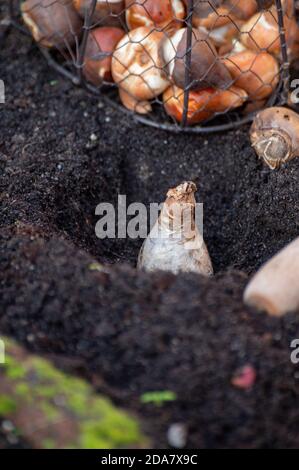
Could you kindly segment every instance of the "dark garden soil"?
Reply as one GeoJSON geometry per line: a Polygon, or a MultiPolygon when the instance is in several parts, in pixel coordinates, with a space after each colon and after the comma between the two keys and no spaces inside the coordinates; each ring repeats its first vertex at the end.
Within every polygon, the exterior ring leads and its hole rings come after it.
{"type": "Polygon", "coordinates": [[[171,424],[182,423],[188,432],[187,447],[299,447],[299,379],[295,377],[299,370],[290,360],[290,341],[299,335],[299,314],[290,314],[282,319],[274,319],[246,308],[242,301],[242,293],[249,275],[278,250],[299,234],[299,159],[274,173],[259,162],[250,146],[247,126],[237,131],[208,136],[174,135],[142,126],[58,76],[47,65],[30,40],[13,31],[0,43],[0,77],[6,84],[6,105],[0,105],[0,195],[1,203],[0,234],[0,331],[13,337],[32,351],[49,355],[61,366],[67,366],[91,380],[96,388],[110,396],[117,404],[136,412],[155,447],[167,447],[167,430],[171,424]],[[141,240],[98,240],[95,235],[95,207],[101,202],[116,203],[118,194],[126,194],[128,201],[162,202],[167,189],[187,179],[195,181],[198,187],[197,201],[204,202],[204,233],[217,275],[210,280],[196,275],[147,274],[134,270],[141,240]],[[232,385],[231,381],[238,368],[250,363],[257,371],[256,383],[250,390],[241,390],[232,385]],[[146,391],[174,391],[177,400],[160,406],[142,403],[141,397],[146,391]],[[95,261],[104,265],[95,270],[95,261]]]}

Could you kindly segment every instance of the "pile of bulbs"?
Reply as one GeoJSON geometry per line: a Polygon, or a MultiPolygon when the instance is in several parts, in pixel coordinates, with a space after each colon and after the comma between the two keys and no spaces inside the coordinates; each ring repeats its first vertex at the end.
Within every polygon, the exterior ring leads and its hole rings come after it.
{"type": "MultiPolygon", "coordinates": [[[[279,81],[279,63],[281,51],[277,11],[274,0],[195,0],[192,21],[192,36],[191,61],[186,75],[187,40],[188,32],[186,19],[188,0],[96,0],[92,18],[92,28],[88,36],[84,61],[82,66],[85,78],[95,86],[113,82],[117,84],[121,101],[127,109],[143,114],[151,113],[153,101],[162,95],[165,111],[179,123],[183,120],[185,79],[188,75],[189,97],[187,119],[187,124],[197,124],[211,118],[219,113],[224,113],[247,103],[245,112],[262,108],[265,102],[275,89],[279,81]]],[[[69,50],[78,45],[84,29],[84,20],[94,7],[94,0],[26,0],[22,5],[22,15],[34,38],[42,47],[69,50]]],[[[299,36],[298,28],[294,16],[294,0],[282,0],[288,50],[292,56],[296,56],[299,36]]]]}

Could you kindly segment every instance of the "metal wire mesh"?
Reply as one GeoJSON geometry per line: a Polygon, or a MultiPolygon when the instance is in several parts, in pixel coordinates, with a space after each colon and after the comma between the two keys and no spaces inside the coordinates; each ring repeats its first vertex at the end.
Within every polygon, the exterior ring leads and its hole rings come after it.
{"type": "Polygon", "coordinates": [[[287,99],[289,72],[289,58],[297,56],[299,42],[299,36],[294,10],[294,0],[27,0],[23,2],[11,0],[10,6],[12,23],[20,29],[29,31],[50,65],[77,85],[83,85],[93,93],[100,94],[113,105],[133,115],[134,119],[153,126],[178,132],[185,131],[201,133],[228,129],[250,121],[257,110],[270,105],[286,103],[287,99]]]}

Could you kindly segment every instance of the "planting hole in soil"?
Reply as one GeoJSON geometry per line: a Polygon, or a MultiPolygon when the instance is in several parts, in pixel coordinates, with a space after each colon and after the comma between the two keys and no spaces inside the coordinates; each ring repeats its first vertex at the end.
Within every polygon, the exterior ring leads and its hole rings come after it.
{"type": "MultiPolygon", "coordinates": [[[[109,435],[108,445],[123,447],[138,446],[196,448],[266,448],[298,447],[299,431],[297,406],[299,390],[298,367],[291,359],[291,343],[299,334],[298,311],[276,319],[243,303],[243,293],[251,275],[282,248],[298,236],[299,198],[298,189],[299,159],[295,158],[273,171],[258,157],[251,145],[248,125],[229,132],[206,135],[174,134],[144,126],[58,75],[45,62],[31,39],[12,29],[0,36],[0,78],[5,84],[5,103],[0,105],[0,188],[1,205],[0,336],[16,339],[27,365],[31,367],[33,354],[43,357],[58,369],[54,375],[64,381],[64,374],[80,377],[85,383],[77,386],[88,394],[105,396],[120,413],[122,422],[132,438],[130,442],[120,442],[109,435]],[[193,181],[197,187],[196,200],[204,205],[203,235],[210,254],[215,274],[210,278],[191,273],[147,272],[135,270],[142,239],[98,239],[94,230],[100,217],[94,213],[99,203],[110,203],[117,208],[118,195],[125,195],[128,203],[160,203],[165,200],[167,191],[185,181],[193,181]]],[[[11,418],[9,405],[0,408],[1,421],[0,447],[37,447],[41,444],[27,431],[19,439],[7,423],[11,418]]],[[[6,8],[1,6],[1,18],[6,16],[6,8]]]]}

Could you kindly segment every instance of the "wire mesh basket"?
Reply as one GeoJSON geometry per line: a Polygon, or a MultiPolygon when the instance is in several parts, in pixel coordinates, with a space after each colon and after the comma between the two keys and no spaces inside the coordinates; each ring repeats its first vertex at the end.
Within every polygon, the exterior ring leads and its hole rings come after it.
{"type": "Polygon", "coordinates": [[[250,121],[257,110],[276,104],[283,104],[287,101],[289,72],[289,59],[297,55],[299,43],[299,36],[294,7],[294,0],[27,0],[22,3],[18,0],[10,0],[11,23],[18,28],[31,34],[50,65],[77,85],[82,85],[92,92],[100,95],[111,104],[132,115],[136,120],[152,126],[177,132],[184,131],[199,133],[226,130],[250,121]]]}

